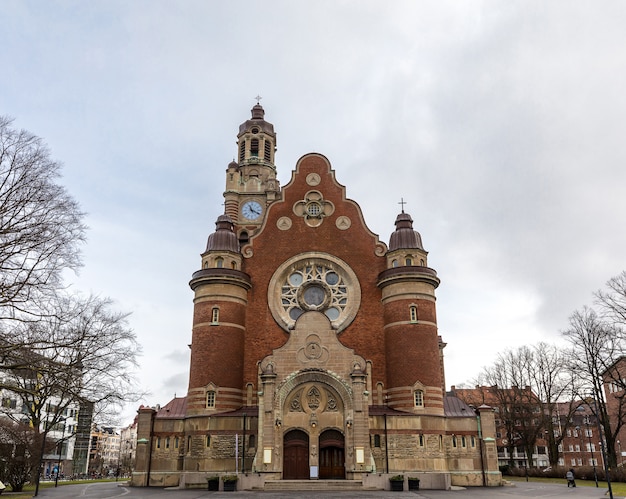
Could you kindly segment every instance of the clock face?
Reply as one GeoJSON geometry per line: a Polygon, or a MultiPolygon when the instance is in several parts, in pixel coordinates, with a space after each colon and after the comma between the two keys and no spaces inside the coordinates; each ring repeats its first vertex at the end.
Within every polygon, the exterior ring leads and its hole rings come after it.
{"type": "Polygon", "coordinates": [[[256,201],[248,201],[243,205],[242,210],[242,214],[246,219],[251,220],[256,220],[260,218],[263,210],[261,204],[256,201]]]}

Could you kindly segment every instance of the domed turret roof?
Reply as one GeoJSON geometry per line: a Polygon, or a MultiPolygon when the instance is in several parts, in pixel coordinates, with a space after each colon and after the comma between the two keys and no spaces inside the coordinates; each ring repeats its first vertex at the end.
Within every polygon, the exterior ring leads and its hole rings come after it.
{"type": "Polygon", "coordinates": [[[228,215],[220,215],[216,222],[216,231],[209,236],[207,244],[206,251],[222,251],[239,252],[239,244],[234,230],[232,221],[228,215]]]}
{"type": "Polygon", "coordinates": [[[249,130],[253,127],[258,127],[261,131],[269,134],[274,136],[274,128],[272,124],[264,120],[264,116],[265,112],[262,106],[257,103],[251,110],[251,119],[246,121],[240,125],[239,130],[239,135],[243,134],[249,130]]]}
{"type": "Polygon", "coordinates": [[[389,246],[389,251],[392,251],[400,249],[419,249],[424,251],[422,243],[421,236],[418,231],[413,230],[413,221],[410,215],[404,211],[398,215],[395,222],[396,230],[391,234],[389,246]]]}

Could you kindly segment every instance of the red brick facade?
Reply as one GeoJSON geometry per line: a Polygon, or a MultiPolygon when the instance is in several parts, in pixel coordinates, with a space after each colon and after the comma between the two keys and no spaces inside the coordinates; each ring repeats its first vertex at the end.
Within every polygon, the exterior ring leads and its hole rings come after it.
{"type": "Polygon", "coordinates": [[[402,212],[395,221],[396,229],[388,246],[367,228],[359,205],[348,198],[327,158],[319,154],[308,154],[299,159],[288,185],[279,188],[273,154],[276,142],[273,126],[264,120],[264,111],[258,104],[252,110],[252,118],[241,125],[238,137],[238,160],[226,169],[225,215],[220,216],[202,257],[202,268],[193,275],[191,286],[195,294],[189,389],[181,425],[188,428],[185,452],[183,470],[196,471],[225,469],[233,463],[223,449],[238,427],[247,433],[242,466],[272,478],[355,478],[377,470],[449,471],[458,483],[495,482],[480,475],[478,466],[490,460],[479,457],[475,438],[452,459],[446,448],[453,434],[477,435],[476,414],[445,420],[442,343],[437,331],[435,293],[439,280],[435,271],[427,266],[427,254],[408,214],[402,212]],[[384,437],[384,445],[396,445],[395,456],[376,447],[384,437]],[[475,463],[471,470],[455,471],[456,463],[475,463]],[[204,449],[199,438],[204,430],[208,435],[204,449]],[[219,446],[211,447],[211,437],[222,439],[219,446]]]}

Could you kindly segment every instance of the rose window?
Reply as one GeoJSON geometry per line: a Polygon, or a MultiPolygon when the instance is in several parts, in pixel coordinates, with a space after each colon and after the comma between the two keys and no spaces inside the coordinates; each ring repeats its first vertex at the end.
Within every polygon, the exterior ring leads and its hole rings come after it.
{"type": "Polygon", "coordinates": [[[292,259],[281,266],[273,276],[270,285],[275,291],[270,293],[270,307],[275,318],[285,329],[290,329],[295,325],[295,321],[304,313],[310,311],[317,311],[325,314],[331,322],[332,326],[340,330],[344,329],[352,320],[356,314],[360,300],[360,288],[355,275],[345,262],[329,255],[316,254],[314,257],[306,258],[301,255],[292,259]]]}

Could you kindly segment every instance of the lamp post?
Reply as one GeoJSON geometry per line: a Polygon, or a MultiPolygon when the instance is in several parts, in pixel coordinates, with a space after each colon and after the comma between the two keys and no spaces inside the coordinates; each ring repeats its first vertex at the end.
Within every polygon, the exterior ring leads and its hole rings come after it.
{"type": "Polygon", "coordinates": [[[596,397],[594,395],[593,400],[594,408],[594,412],[596,416],[596,420],[598,431],[598,438],[600,439],[601,453],[603,460],[604,469],[606,477],[607,485],[610,499],[613,499],[613,493],[610,478],[610,476],[606,454],[605,440],[603,434],[600,420],[596,401],[596,397]]]}
{"type": "Polygon", "coordinates": [[[593,452],[593,448],[591,442],[591,436],[589,428],[589,418],[590,417],[586,416],[585,423],[586,427],[586,431],[589,442],[589,448],[591,455],[591,459],[593,467],[595,484],[597,488],[598,486],[598,481],[596,467],[595,460],[593,452]]]}
{"type": "Polygon", "coordinates": [[[65,432],[65,423],[67,418],[62,418],[59,422],[63,423],[62,433],[62,437],[58,444],[59,446],[59,456],[57,466],[57,471],[55,479],[55,487],[58,487],[58,482],[60,471],[62,453],[63,447],[63,443],[65,432]]]}

